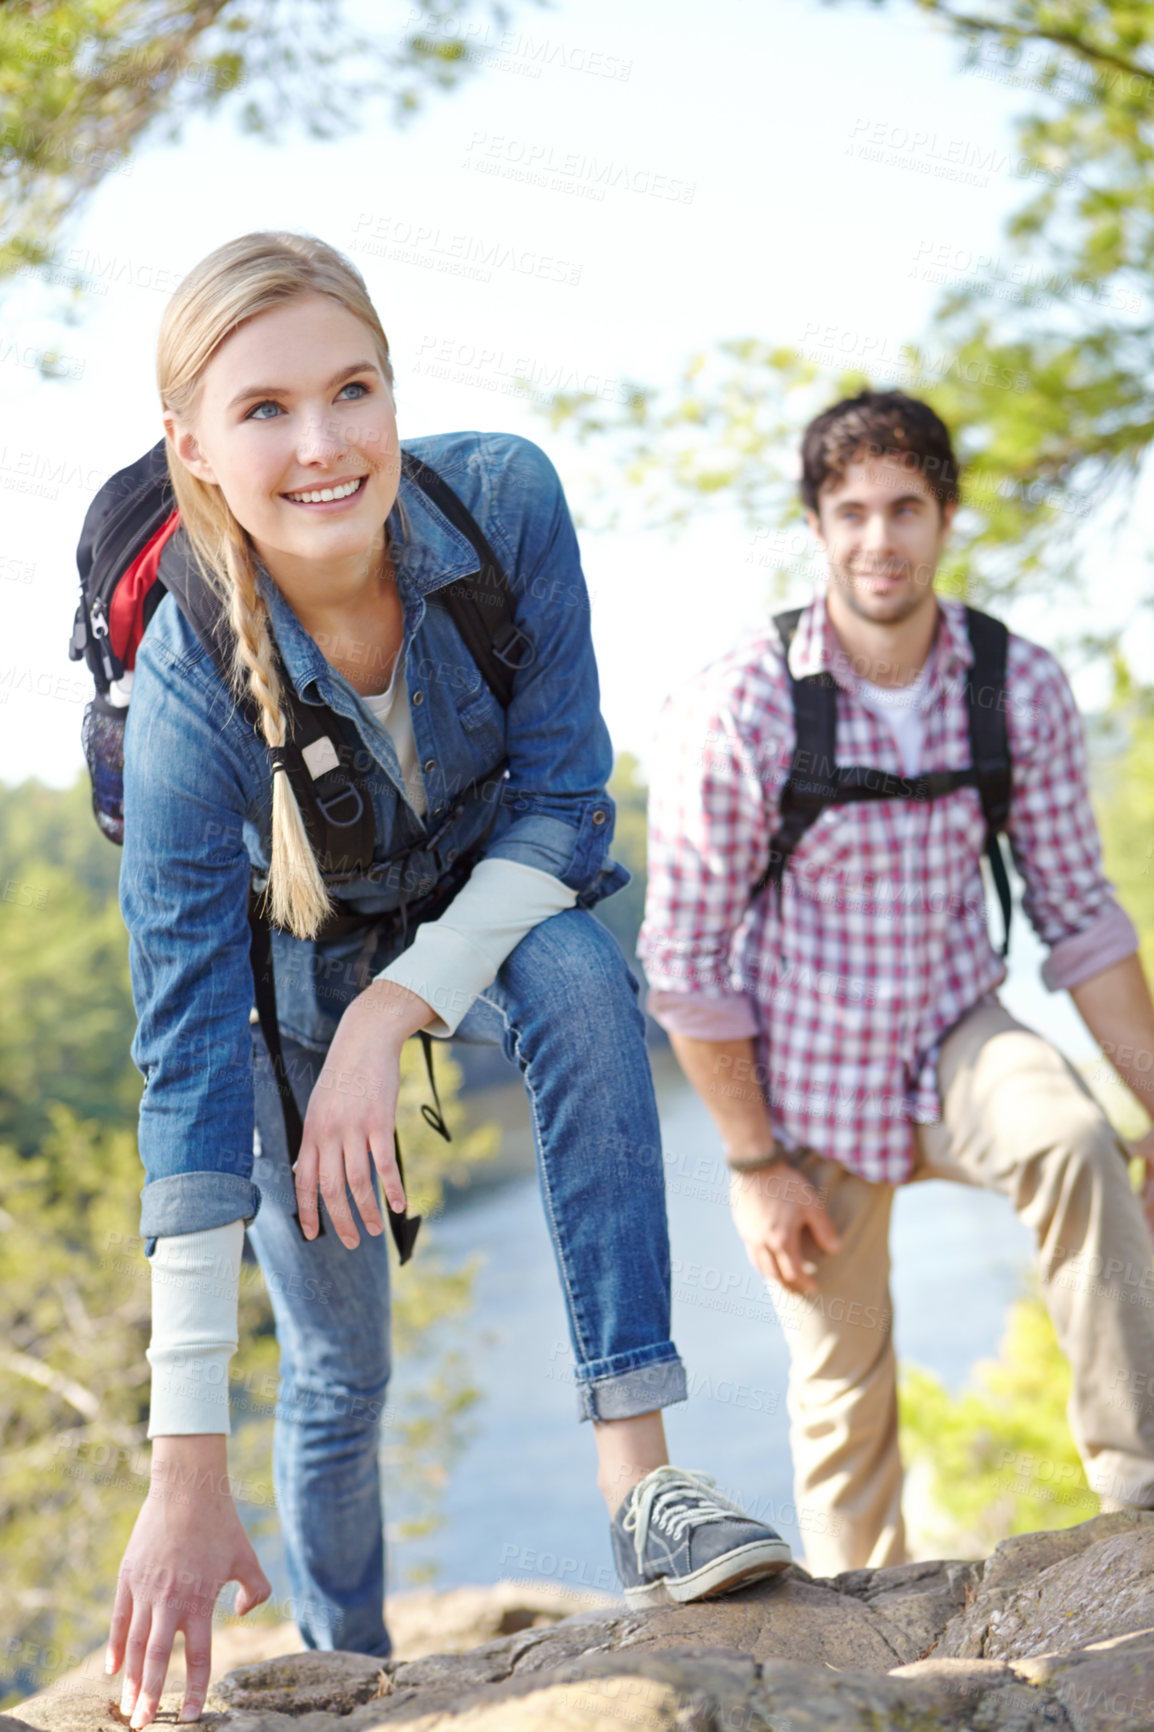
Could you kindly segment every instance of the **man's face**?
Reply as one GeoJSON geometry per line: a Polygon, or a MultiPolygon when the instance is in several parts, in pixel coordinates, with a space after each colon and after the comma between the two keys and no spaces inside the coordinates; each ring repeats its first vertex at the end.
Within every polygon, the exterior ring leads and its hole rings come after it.
{"type": "Polygon", "coordinates": [[[941,506],[922,474],[896,454],[863,455],[848,466],[842,478],[821,488],[818,513],[807,512],[809,524],[827,556],[830,576],[829,600],[835,609],[841,604],[858,618],[881,624],[899,624],[933,602],[933,580],[955,509],[953,502],[941,506]]]}

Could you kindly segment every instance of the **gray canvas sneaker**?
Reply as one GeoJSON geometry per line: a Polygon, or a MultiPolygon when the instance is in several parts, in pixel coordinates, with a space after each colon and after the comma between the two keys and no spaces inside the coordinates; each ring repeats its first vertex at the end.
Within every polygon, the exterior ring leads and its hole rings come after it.
{"type": "Polygon", "coordinates": [[[664,1465],[650,1472],[631,1492],[612,1522],[611,1533],[616,1565],[628,1604],[637,1609],[677,1602],[684,1603],[721,1595],[783,1570],[792,1560],[789,1545],[771,1528],[751,1518],[738,1505],[716,1492],[712,1477],[664,1465]]]}

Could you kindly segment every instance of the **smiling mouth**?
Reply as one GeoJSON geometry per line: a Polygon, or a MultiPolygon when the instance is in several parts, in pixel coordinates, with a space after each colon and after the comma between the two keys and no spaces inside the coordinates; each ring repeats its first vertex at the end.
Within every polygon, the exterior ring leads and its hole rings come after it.
{"type": "Polygon", "coordinates": [[[323,504],[342,501],[358,493],[366,483],[368,477],[363,475],[356,478],[350,478],[331,486],[286,493],[281,496],[292,503],[308,505],[323,504]]]}

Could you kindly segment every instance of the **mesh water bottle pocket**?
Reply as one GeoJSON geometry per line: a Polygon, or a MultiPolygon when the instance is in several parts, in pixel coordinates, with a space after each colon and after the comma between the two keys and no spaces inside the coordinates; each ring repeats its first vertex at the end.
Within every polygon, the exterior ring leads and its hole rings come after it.
{"type": "Polygon", "coordinates": [[[126,709],[110,704],[98,694],[85,710],[82,726],[82,743],[92,782],[94,812],[101,831],[119,846],[123,844],[123,749],[126,709]]]}

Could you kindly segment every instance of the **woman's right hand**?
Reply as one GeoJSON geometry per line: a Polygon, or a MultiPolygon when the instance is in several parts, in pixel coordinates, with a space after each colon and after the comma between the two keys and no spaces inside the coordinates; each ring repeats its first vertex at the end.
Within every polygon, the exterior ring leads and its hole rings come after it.
{"type": "Polygon", "coordinates": [[[393,1137],[400,1076],[400,1055],[405,1039],[435,1019],[436,1012],[415,993],[391,981],[377,980],[355,997],[343,1013],[306,1111],[300,1151],[295,1166],[295,1186],[301,1228],[306,1239],[315,1238],[318,1228],[318,1187],[340,1241],[350,1250],[360,1242],[345,1190],[350,1192],[370,1236],[379,1236],[384,1227],[372,1185],[372,1167],[376,1169],[387,1204],[397,1212],[405,1208],[404,1190],[395,1159],[393,1137]]]}
{"type": "Polygon", "coordinates": [[[136,1729],[146,1726],[155,1715],[163,1691],[176,1631],[184,1633],[186,1678],[180,1721],[197,1720],[207,1694],[211,1664],[212,1614],[220,1590],[230,1579],[239,1582],[235,1611],[241,1616],[268,1599],[272,1590],[235,1510],[227,1476],[227,1440],[223,1435],[156,1438],[153,1447],[152,1484],[133,1531],[120,1570],[106,1661],[109,1676],[125,1667],[121,1711],[136,1729]]]}

